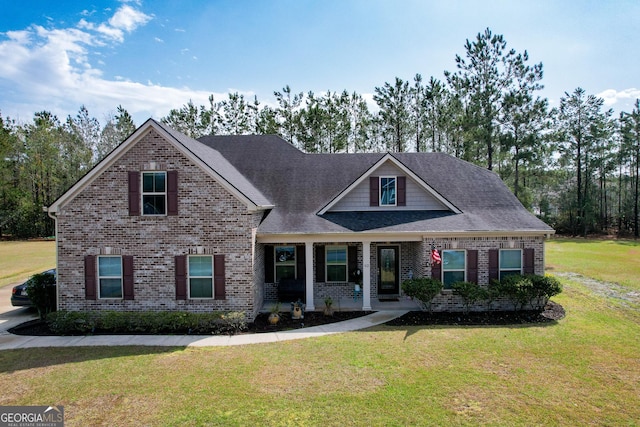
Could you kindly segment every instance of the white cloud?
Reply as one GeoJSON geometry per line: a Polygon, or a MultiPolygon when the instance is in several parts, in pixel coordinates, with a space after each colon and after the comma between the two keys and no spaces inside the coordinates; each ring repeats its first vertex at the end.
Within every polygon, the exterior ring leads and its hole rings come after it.
{"type": "MultiPolygon", "coordinates": [[[[105,79],[100,68],[94,68],[87,49],[122,43],[127,35],[153,18],[127,4],[123,4],[107,22],[93,23],[82,18],[75,27],[55,29],[32,25],[24,30],[7,32],[4,40],[0,37],[0,93],[4,94],[1,106],[3,115],[23,120],[31,120],[34,112],[48,110],[62,118],[77,111],[80,105],[85,105],[94,116],[101,117],[121,103],[133,116],[138,124],[150,116],[159,118],[191,99],[194,103],[206,105],[210,93],[183,88],[164,87],[150,82],[146,84],[129,81],[119,76],[112,79],[105,79]]],[[[95,65],[100,66],[102,61],[96,60],[95,65]]],[[[213,94],[218,98],[226,94],[213,94]]]]}
{"type": "Polygon", "coordinates": [[[154,37],[154,40],[159,43],[164,43],[164,40],[158,37],[154,37]]]}
{"type": "Polygon", "coordinates": [[[146,24],[152,17],[127,5],[125,5],[116,11],[112,18],[109,19],[109,23],[112,27],[125,30],[129,33],[133,31],[139,26],[146,24]]]}
{"type": "Polygon", "coordinates": [[[153,18],[140,11],[135,9],[128,5],[122,5],[107,22],[96,25],[83,19],[81,19],[78,25],[79,28],[97,32],[120,43],[124,41],[124,33],[130,33],[140,26],[144,25],[153,18]]]}
{"type": "Polygon", "coordinates": [[[618,104],[628,104],[633,102],[640,97],[640,89],[633,88],[630,88],[619,91],[614,89],[608,89],[604,91],[597,94],[596,96],[604,99],[604,105],[607,107],[611,107],[618,104]]]}

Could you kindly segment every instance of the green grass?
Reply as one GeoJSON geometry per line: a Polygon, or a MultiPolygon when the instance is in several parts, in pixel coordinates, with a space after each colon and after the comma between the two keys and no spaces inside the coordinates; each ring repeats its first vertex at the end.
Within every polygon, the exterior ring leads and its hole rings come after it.
{"type": "Polygon", "coordinates": [[[12,284],[20,283],[27,279],[32,275],[55,267],[55,241],[0,241],[0,287],[12,284]]]}
{"type": "Polygon", "coordinates": [[[640,242],[629,240],[600,240],[559,238],[555,237],[546,243],[546,266],[549,273],[556,271],[569,271],[599,280],[618,283],[636,290],[640,290],[640,242]]]}
{"type": "MultiPolygon", "coordinates": [[[[130,347],[27,349],[0,352],[0,405],[65,405],[65,425],[238,426],[449,425],[457,426],[496,425],[532,426],[599,425],[637,425],[640,418],[640,312],[594,293],[578,282],[563,280],[564,292],[553,299],[566,309],[567,317],[550,325],[490,327],[381,327],[319,338],[269,344],[216,348],[158,348],[130,347]]],[[[627,256],[614,261],[621,278],[626,276],[627,256]]],[[[546,260],[559,271],[562,265],[555,258],[554,240],[546,260]]],[[[610,252],[607,241],[600,243],[603,252],[610,252]]]]}

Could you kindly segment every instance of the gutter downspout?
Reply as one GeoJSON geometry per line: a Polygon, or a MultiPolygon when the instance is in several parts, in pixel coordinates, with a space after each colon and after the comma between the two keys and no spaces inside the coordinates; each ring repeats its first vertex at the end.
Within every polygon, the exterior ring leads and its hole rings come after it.
{"type": "Polygon", "coordinates": [[[56,259],[56,310],[60,310],[59,301],[60,286],[58,286],[59,269],[58,268],[58,239],[57,241],[58,235],[58,223],[56,214],[49,209],[46,205],[43,209],[47,214],[50,218],[54,220],[55,228],[55,237],[56,259]]]}

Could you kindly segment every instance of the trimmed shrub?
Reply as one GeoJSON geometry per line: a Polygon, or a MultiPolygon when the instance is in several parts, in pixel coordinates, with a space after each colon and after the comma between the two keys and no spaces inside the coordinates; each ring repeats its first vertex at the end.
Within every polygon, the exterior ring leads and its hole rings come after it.
{"type": "Polygon", "coordinates": [[[412,299],[418,301],[421,305],[423,309],[427,309],[430,313],[432,311],[432,307],[431,303],[434,297],[442,291],[443,287],[442,283],[438,279],[424,278],[416,278],[405,280],[402,284],[403,292],[412,299]]]}
{"type": "Polygon", "coordinates": [[[475,304],[476,302],[486,300],[488,299],[488,291],[483,287],[475,283],[463,281],[453,283],[452,288],[455,294],[459,295],[463,300],[464,305],[465,309],[464,312],[469,313],[471,306],[475,304]]]}
{"type": "Polygon", "coordinates": [[[63,335],[74,334],[84,334],[97,331],[104,333],[156,334],[233,334],[246,330],[246,322],[244,312],[224,312],[194,313],[178,311],[164,312],[127,312],[109,311],[90,313],[61,311],[50,315],[48,319],[49,328],[55,333],[63,335]]]}
{"type": "Polygon", "coordinates": [[[509,275],[503,278],[499,283],[499,288],[501,295],[507,298],[513,305],[515,311],[521,310],[527,303],[530,303],[534,295],[533,288],[533,284],[530,278],[524,276],[513,274],[515,275],[509,275]]]}
{"type": "Polygon", "coordinates": [[[534,309],[542,310],[550,298],[562,292],[562,285],[554,276],[527,275],[523,276],[519,275],[510,275],[505,277],[500,281],[494,281],[489,287],[489,300],[493,301],[500,297],[505,297],[511,301],[515,310],[520,310],[529,304],[534,309]]]}
{"type": "Polygon", "coordinates": [[[559,280],[553,276],[528,275],[529,280],[531,280],[533,287],[531,305],[539,309],[544,308],[550,298],[562,292],[562,286],[559,280]]]}
{"type": "Polygon", "coordinates": [[[85,312],[65,311],[57,311],[49,314],[46,319],[49,328],[53,333],[61,335],[84,334],[95,331],[95,320],[92,313],[85,312]]]}

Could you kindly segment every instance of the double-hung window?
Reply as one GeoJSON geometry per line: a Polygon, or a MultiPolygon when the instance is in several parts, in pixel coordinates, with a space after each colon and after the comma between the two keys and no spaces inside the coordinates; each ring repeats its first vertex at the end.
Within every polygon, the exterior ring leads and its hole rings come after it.
{"type": "Polygon", "coordinates": [[[379,206],[396,206],[396,177],[380,177],[380,199],[379,206]]]}
{"type": "Polygon", "coordinates": [[[146,215],[166,215],[167,195],[166,176],[166,172],[142,172],[142,192],[143,214],[146,215]]]}
{"type": "Polygon", "coordinates": [[[274,248],[275,252],[275,275],[276,283],[283,279],[295,279],[296,275],[296,250],[295,246],[277,246],[274,248]]]}
{"type": "Polygon", "coordinates": [[[123,296],[123,279],[122,258],[119,256],[98,256],[98,272],[99,294],[99,298],[104,299],[121,299],[123,296]]]}
{"type": "Polygon", "coordinates": [[[499,259],[499,279],[502,280],[505,276],[517,274],[522,274],[522,249],[506,249],[504,250],[500,250],[499,259]]]}
{"type": "Polygon", "coordinates": [[[466,250],[442,250],[442,273],[443,277],[442,281],[444,289],[451,289],[453,284],[454,283],[466,280],[465,276],[466,268],[466,250]]]}
{"type": "Polygon", "coordinates": [[[327,282],[347,282],[347,246],[326,246],[326,278],[327,282]]]}
{"type": "Polygon", "coordinates": [[[188,271],[189,297],[193,299],[196,298],[213,298],[213,267],[212,256],[208,255],[192,255],[188,257],[188,271]]]}

